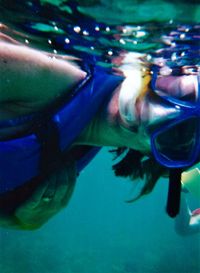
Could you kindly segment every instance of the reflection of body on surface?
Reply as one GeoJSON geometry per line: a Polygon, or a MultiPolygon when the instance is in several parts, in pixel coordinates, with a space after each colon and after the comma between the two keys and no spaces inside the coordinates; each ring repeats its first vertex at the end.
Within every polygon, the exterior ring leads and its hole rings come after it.
{"type": "MultiPolygon", "coordinates": [[[[121,78],[107,96],[95,116],[74,142],[73,146],[85,145],[100,146],[112,146],[118,148],[117,153],[119,155],[125,152],[125,147],[129,149],[124,159],[113,167],[117,175],[128,176],[134,178],[145,175],[147,182],[141,194],[145,194],[151,191],[157,180],[163,174],[163,168],[158,165],[151,155],[150,136],[148,131],[163,122],[168,114],[167,118],[171,119],[170,113],[171,109],[173,116],[178,113],[172,104],[168,110],[165,104],[161,104],[159,99],[154,100],[155,94],[151,92],[151,73],[149,65],[142,61],[140,57],[130,54],[128,57],[124,56],[123,61],[119,64],[121,71],[117,77],[121,78]],[[142,160],[147,156],[149,160],[142,160]],[[157,109],[162,110],[156,113],[157,109]]],[[[4,41],[5,36],[0,43],[1,69],[0,96],[1,110],[1,121],[11,120],[17,117],[32,114],[42,113],[56,108],[67,92],[71,92],[79,83],[85,79],[86,74],[82,69],[70,62],[61,58],[53,58],[48,54],[20,45],[12,44],[11,40],[4,41]]],[[[46,175],[40,180],[35,179],[32,184],[28,186],[24,185],[20,188],[2,196],[1,200],[4,208],[7,201],[16,202],[16,207],[8,214],[3,211],[2,216],[2,225],[26,228],[35,228],[42,224],[68,203],[70,197],[74,187],[76,176],[75,159],[66,162],[62,157],[56,159],[56,169],[51,173],[46,175]]],[[[184,76],[161,76],[157,78],[155,87],[170,94],[176,91],[182,96],[181,92],[197,96],[197,79],[196,75],[184,76]],[[170,84],[166,84],[170,79],[170,84]]],[[[31,131],[34,124],[29,120],[23,125],[1,129],[1,141],[23,136],[31,131]]]]}

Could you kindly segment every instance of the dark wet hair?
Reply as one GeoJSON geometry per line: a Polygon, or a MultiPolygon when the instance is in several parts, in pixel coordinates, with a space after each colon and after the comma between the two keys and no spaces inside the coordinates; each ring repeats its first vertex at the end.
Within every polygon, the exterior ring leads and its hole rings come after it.
{"type": "Polygon", "coordinates": [[[159,178],[165,174],[166,174],[167,170],[167,169],[162,166],[152,158],[148,157],[144,155],[138,151],[131,149],[125,148],[121,147],[123,148],[119,148],[109,151],[114,154],[114,160],[122,156],[122,159],[118,162],[112,166],[112,168],[116,176],[124,177],[128,177],[133,181],[139,178],[140,178],[144,180],[144,185],[139,195],[128,201],[128,202],[132,202],[135,201],[140,198],[140,197],[149,193],[153,190],[155,185],[159,178]]]}

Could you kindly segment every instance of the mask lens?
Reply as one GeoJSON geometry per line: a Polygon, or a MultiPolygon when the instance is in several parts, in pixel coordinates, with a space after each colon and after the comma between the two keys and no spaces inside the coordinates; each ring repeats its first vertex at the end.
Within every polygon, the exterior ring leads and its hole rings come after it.
{"type": "Polygon", "coordinates": [[[165,131],[158,134],[156,138],[155,139],[155,146],[157,150],[161,157],[165,158],[165,160],[178,161],[182,161],[190,159],[195,148],[196,142],[196,130],[198,126],[198,122],[197,118],[191,118],[186,120],[185,120],[171,127],[165,131]]]}

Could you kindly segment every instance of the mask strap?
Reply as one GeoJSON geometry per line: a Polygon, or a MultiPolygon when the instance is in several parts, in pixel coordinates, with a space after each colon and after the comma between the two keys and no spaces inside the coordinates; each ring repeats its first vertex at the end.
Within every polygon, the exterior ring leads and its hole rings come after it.
{"type": "Polygon", "coordinates": [[[59,140],[59,134],[58,129],[54,121],[50,120],[46,120],[46,122],[41,126],[36,129],[36,134],[41,145],[41,146],[40,169],[41,173],[46,174],[46,175],[58,168],[62,158],[62,153],[60,149],[59,140]]]}
{"type": "Polygon", "coordinates": [[[154,65],[154,63],[151,67],[152,76],[151,81],[151,88],[152,90],[156,90],[156,81],[158,76],[159,70],[160,72],[160,67],[158,65],[154,65]]]}
{"type": "Polygon", "coordinates": [[[167,213],[168,215],[173,218],[179,213],[180,205],[181,184],[181,175],[182,171],[179,167],[178,169],[172,169],[170,170],[169,179],[168,197],[167,204],[167,209],[166,207],[167,213]]]}

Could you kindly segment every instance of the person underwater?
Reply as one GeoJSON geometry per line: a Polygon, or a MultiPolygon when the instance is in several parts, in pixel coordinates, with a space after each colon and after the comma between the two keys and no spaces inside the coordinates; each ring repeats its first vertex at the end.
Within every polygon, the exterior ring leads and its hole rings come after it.
{"type": "Polygon", "coordinates": [[[73,192],[77,175],[97,152],[99,147],[106,146],[115,147],[115,152],[117,156],[125,153],[125,157],[113,167],[116,175],[135,178],[142,176],[146,176],[146,183],[140,195],[151,191],[159,177],[169,169],[183,169],[189,167],[199,160],[200,145],[199,140],[199,118],[200,114],[199,103],[199,78],[197,74],[177,76],[172,75],[164,76],[160,74],[158,66],[152,67],[143,61],[144,56],[132,54],[123,57],[121,68],[117,69],[118,73],[99,67],[93,67],[85,71],[63,56],[54,57],[47,53],[21,45],[2,35],[0,42],[0,67],[1,71],[0,92],[1,113],[0,122],[0,164],[1,168],[0,177],[0,188],[1,192],[0,203],[1,218],[0,222],[2,226],[23,229],[34,229],[39,227],[59,211],[66,206],[73,192]]]}

